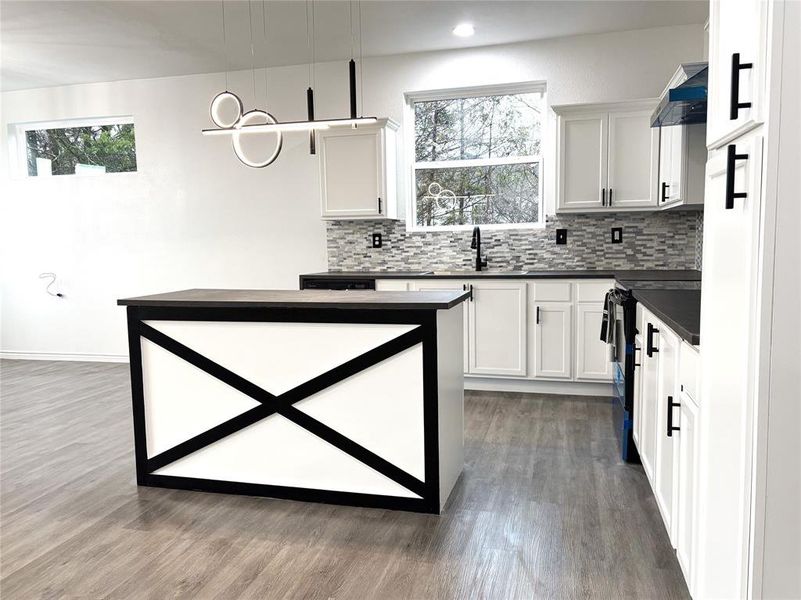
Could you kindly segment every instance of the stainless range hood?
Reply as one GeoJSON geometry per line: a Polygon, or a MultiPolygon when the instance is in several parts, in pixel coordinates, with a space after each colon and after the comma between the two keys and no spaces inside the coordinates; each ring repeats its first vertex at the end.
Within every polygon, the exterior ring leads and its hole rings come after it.
{"type": "Polygon", "coordinates": [[[671,80],[651,118],[651,127],[658,127],[706,123],[707,103],[708,63],[704,62],[681,64],[671,80]]]}

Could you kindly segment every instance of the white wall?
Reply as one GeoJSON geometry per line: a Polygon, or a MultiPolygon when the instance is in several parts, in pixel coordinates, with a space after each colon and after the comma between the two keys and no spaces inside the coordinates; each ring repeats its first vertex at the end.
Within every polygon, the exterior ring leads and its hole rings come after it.
{"type": "MultiPolygon", "coordinates": [[[[193,287],[296,288],[298,273],[325,269],[325,227],[320,219],[316,161],[308,154],[305,134],[287,134],[280,158],[262,171],[245,168],[234,158],[228,139],[201,137],[199,129],[209,126],[208,103],[224,87],[222,74],[82,85],[1,94],[0,153],[0,254],[3,286],[0,349],[7,354],[126,355],[124,309],[115,306],[116,298],[193,287]],[[138,173],[97,177],[21,178],[9,168],[13,158],[8,124],[55,119],[133,114],[136,126],[138,173]],[[58,272],[66,299],[50,298],[37,276],[44,270],[58,272]]],[[[610,101],[657,96],[679,63],[696,60],[703,55],[703,30],[696,25],[567,38],[493,47],[365,59],[363,113],[403,120],[403,92],[519,81],[547,80],[549,104],[610,101]]],[[[271,69],[269,76],[269,110],[283,121],[305,117],[306,66],[271,69]]],[[[343,63],[317,65],[315,91],[317,118],[344,116],[347,111],[347,65],[343,63]]],[[[241,95],[247,109],[254,107],[250,73],[232,73],[230,88],[241,95]]],[[[552,180],[546,166],[546,206],[553,206],[552,180]]],[[[263,71],[257,73],[258,107],[264,106],[263,71]]]]}

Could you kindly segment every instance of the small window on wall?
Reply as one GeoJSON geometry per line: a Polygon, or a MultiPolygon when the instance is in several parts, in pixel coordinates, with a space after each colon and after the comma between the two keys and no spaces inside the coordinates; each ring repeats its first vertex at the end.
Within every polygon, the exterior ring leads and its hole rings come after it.
{"type": "Polygon", "coordinates": [[[111,173],[133,172],[137,170],[135,131],[132,117],[124,118],[60,121],[17,125],[17,131],[21,152],[25,158],[26,174],[31,177],[66,175],[100,175],[111,173]]]}
{"type": "Polygon", "coordinates": [[[413,120],[414,157],[411,162],[414,194],[409,225],[413,229],[455,229],[483,225],[502,227],[516,227],[540,223],[542,211],[542,168],[541,151],[545,109],[545,87],[542,83],[407,94],[409,122],[413,120]]]}

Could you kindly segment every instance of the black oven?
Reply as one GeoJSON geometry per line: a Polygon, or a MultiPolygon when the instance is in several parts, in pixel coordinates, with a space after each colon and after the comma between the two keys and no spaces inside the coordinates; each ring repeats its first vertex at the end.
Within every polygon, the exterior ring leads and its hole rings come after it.
{"type": "Polygon", "coordinates": [[[615,434],[618,441],[622,459],[627,462],[636,463],[641,462],[633,439],[634,397],[634,371],[637,366],[635,362],[636,302],[630,291],[617,288],[610,291],[611,308],[609,318],[609,326],[614,327],[614,332],[611,341],[613,345],[612,357],[613,365],[613,419],[615,434]]]}

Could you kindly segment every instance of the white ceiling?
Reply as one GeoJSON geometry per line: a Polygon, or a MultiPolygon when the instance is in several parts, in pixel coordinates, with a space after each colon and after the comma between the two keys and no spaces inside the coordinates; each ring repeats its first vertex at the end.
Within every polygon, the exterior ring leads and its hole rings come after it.
{"type": "MultiPolygon", "coordinates": [[[[227,25],[227,58],[223,50],[220,0],[146,0],[64,1],[0,0],[0,87],[3,91],[69,84],[214,72],[225,70],[251,67],[247,0],[224,0],[227,25]]],[[[436,1],[364,0],[361,9],[365,56],[371,56],[490,45],[565,36],[705,22],[708,6],[705,0],[634,0],[436,1]],[[476,32],[472,38],[456,38],[450,30],[462,21],[474,22],[476,32]]],[[[307,63],[309,55],[306,40],[306,1],[272,1],[252,0],[251,7],[257,67],[307,63]],[[262,7],[266,6],[267,43],[263,34],[262,7]]],[[[351,51],[349,1],[319,0],[314,3],[317,61],[349,59],[351,51]]],[[[353,2],[354,20],[357,24],[358,2],[353,2]]]]}

